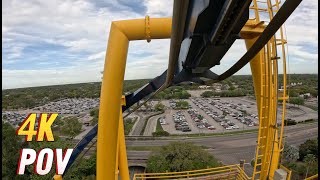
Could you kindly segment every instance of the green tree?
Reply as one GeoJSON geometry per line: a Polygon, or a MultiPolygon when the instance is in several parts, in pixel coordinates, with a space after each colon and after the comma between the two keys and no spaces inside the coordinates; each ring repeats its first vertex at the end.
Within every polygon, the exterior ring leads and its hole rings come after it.
{"type": "Polygon", "coordinates": [[[163,111],[165,107],[160,101],[159,103],[155,105],[155,109],[158,111],[163,111]]]}
{"type": "Polygon", "coordinates": [[[299,149],[293,146],[286,144],[284,146],[283,155],[282,153],[283,157],[282,155],[284,161],[288,163],[295,161],[299,158],[299,149]]]}
{"type": "Polygon", "coordinates": [[[62,128],[61,129],[62,133],[65,135],[67,135],[71,137],[72,138],[73,138],[80,133],[82,128],[82,124],[79,122],[77,117],[71,116],[69,117],[65,117],[64,120],[64,124],[62,128]]]}
{"type": "Polygon", "coordinates": [[[317,159],[318,157],[318,138],[316,139],[309,139],[305,142],[299,146],[299,160],[302,161],[303,161],[304,157],[308,154],[312,154],[316,156],[317,159]]]}
{"type": "Polygon", "coordinates": [[[61,116],[57,116],[56,120],[54,121],[54,125],[56,125],[60,127],[62,127],[64,125],[64,121],[62,117],[61,116]]]}
{"type": "Polygon", "coordinates": [[[21,141],[15,133],[15,130],[10,124],[2,122],[2,179],[15,179],[16,174],[17,173],[13,170],[17,168],[17,164],[19,156],[19,149],[20,149],[22,145],[21,141]]]}
{"type": "Polygon", "coordinates": [[[228,90],[232,91],[236,89],[233,85],[231,85],[228,90]]]}
{"type": "Polygon", "coordinates": [[[291,98],[289,99],[289,103],[294,104],[294,106],[296,105],[300,106],[298,105],[303,105],[304,103],[304,99],[300,97],[296,97],[298,98],[291,98]]]}
{"type": "Polygon", "coordinates": [[[176,108],[179,109],[188,109],[189,105],[190,104],[186,101],[180,101],[176,102],[176,108]]]}
{"type": "Polygon", "coordinates": [[[204,91],[201,95],[201,97],[205,97],[205,98],[214,96],[215,93],[212,91],[204,91]]]}
{"type": "Polygon", "coordinates": [[[38,152],[40,149],[47,148],[53,149],[57,148],[61,148],[63,149],[73,147],[73,144],[68,141],[61,141],[58,136],[54,135],[54,142],[50,142],[44,141],[40,142],[34,141],[28,142],[24,142],[24,139],[20,139],[15,133],[15,129],[11,125],[6,123],[2,123],[3,136],[2,137],[2,179],[32,179],[36,180],[39,179],[51,179],[55,173],[55,165],[54,163],[51,170],[46,176],[40,176],[34,173],[34,165],[27,166],[25,170],[25,175],[16,175],[16,171],[19,154],[19,150],[22,148],[29,148],[33,149],[38,152]]]}
{"type": "Polygon", "coordinates": [[[152,156],[148,159],[147,164],[147,172],[167,172],[165,171],[173,172],[177,172],[191,170],[200,169],[210,167],[217,167],[221,165],[214,157],[200,147],[193,144],[189,142],[173,142],[168,145],[164,146],[158,151],[154,151],[152,156]]]}
{"type": "Polygon", "coordinates": [[[289,97],[298,97],[299,95],[299,93],[294,89],[290,89],[289,91],[288,89],[289,97]]]}
{"type": "Polygon", "coordinates": [[[308,174],[310,166],[312,166],[316,161],[316,156],[312,154],[307,154],[304,159],[304,161],[306,164],[307,168],[305,178],[309,177],[308,176],[308,174]]]}
{"type": "Polygon", "coordinates": [[[313,97],[317,97],[318,95],[318,90],[312,89],[310,89],[310,93],[313,97]]]}
{"type": "Polygon", "coordinates": [[[99,109],[98,108],[96,109],[92,109],[90,112],[90,116],[94,117],[98,117],[99,115],[99,109]]]}
{"type": "Polygon", "coordinates": [[[97,117],[93,117],[90,121],[90,125],[93,126],[97,124],[98,122],[98,118],[97,117]]]}

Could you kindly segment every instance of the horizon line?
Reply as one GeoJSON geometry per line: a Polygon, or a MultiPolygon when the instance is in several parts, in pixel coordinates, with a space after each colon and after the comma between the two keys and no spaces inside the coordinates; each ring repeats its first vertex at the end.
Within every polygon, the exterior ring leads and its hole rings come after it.
{"type": "MultiPolygon", "coordinates": [[[[32,88],[40,87],[55,86],[70,85],[81,84],[96,83],[100,83],[103,81],[91,81],[89,82],[77,82],[73,83],[59,84],[43,85],[35,86],[31,86],[21,87],[13,88],[1,89],[4,90],[11,90],[15,89],[32,88]]],[[[295,73],[291,74],[286,74],[289,75],[318,75],[318,73],[304,73],[306,74],[300,73],[302,74],[298,73],[295,73]]],[[[150,80],[154,78],[143,78],[141,79],[124,79],[124,81],[137,80],[150,80]]],[[[235,76],[244,76],[253,75],[251,74],[244,74],[240,75],[232,75],[235,76]]],[[[277,75],[281,75],[283,74],[279,74],[277,75]]]]}

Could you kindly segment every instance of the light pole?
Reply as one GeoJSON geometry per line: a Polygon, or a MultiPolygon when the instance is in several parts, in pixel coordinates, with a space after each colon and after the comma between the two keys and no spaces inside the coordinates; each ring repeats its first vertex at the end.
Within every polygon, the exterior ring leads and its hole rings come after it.
{"type": "Polygon", "coordinates": [[[243,132],[244,130],[244,123],[242,123],[243,125],[243,132]]]}

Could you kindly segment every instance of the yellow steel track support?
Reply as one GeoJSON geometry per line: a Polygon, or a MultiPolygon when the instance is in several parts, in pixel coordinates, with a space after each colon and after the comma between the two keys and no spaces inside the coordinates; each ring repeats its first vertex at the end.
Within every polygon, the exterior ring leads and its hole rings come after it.
{"type": "MultiPolygon", "coordinates": [[[[171,32],[171,18],[151,18],[147,17],[146,19],[141,19],[118,21],[112,22],[111,27],[105,61],[103,77],[101,90],[98,127],[97,148],[97,180],[103,180],[107,179],[110,180],[118,178],[117,171],[117,161],[118,157],[117,155],[118,149],[119,119],[121,108],[121,100],[125,68],[128,50],[129,41],[134,40],[147,40],[148,42],[152,39],[159,39],[170,38],[171,32]]],[[[121,150],[121,143],[119,156],[124,156],[121,150]]],[[[122,162],[121,157],[120,158],[120,163],[122,162]]]]}
{"type": "Polygon", "coordinates": [[[314,175],[304,179],[305,180],[313,180],[318,179],[318,174],[317,174],[315,175],[314,175]]]}
{"type": "MultiPolygon", "coordinates": [[[[279,164],[280,154],[283,149],[283,143],[282,139],[285,114],[285,100],[287,99],[286,92],[286,63],[284,45],[287,41],[283,39],[283,31],[281,26],[280,31],[280,38],[273,36],[263,49],[253,59],[250,63],[252,73],[259,116],[259,128],[255,159],[255,164],[252,178],[267,179],[273,179],[275,170],[279,168],[279,164]],[[279,59],[277,51],[277,45],[281,45],[281,49],[283,65],[283,77],[284,91],[281,95],[278,91],[278,61],[279,59]],[[279,129],[277,126],[277,106],[278,96],[282,101],[282,110],[281,125],[279,129]],[[278,131],[281,133],[279,138],[278,131]]],[[[260,18],[260,13],[266,13],[271,21],[274,15],[280,8],[279,1],[277,0],[272,4],[270,0],[261,1],[253,0],[252,6],[249,8],[254,10],[255,20],[255,24],[259,24],[263,23],[260,18]]],[[[247,49],[250,48],[256,39],[245,39],[247,49]]]]}
{"type": "MultiPolygon", "coordinates": [[[[118,144],[118,165],[121,179],[128,180],[130,179],[129,174],[127,156],[125,140],[124,125],[123,120],[122,111],[120,111],[119,123],[118,138],[119,139],[118,144]]],[[[125,104],[125,96],[122,96],[122,106],[126,105],[125,104]]]]}

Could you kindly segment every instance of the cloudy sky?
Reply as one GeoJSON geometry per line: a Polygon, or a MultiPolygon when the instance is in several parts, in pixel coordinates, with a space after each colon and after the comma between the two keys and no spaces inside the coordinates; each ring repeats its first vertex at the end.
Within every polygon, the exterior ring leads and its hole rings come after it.
{"type": "MultiPolygon", "coordinates": [[[[101,73],[103,69],[105,53],[111,21],[127,19],[144,18],[146,14],[152,17],[171,17],[173,0],[75,0],[50,0],[46,1],[40,0],[2,0],[2,85],[3,89],[46,85],[101,81],[101,73]]],[[[287,21],[286,27],[289,55],[289,73],[318,73],[318,0],[304,0],[287,21]]],[[[153,40],[149,43],[142,41],[130,42],[128,58],[126,69],[125,79],[153,78],[161,73],[167,68],[170,40],[153,40]]],[[[237,40],[233,46],[222,60],[222,65],[216,67],[211,70],[219,74],[225,71],[245,53],[245,46],[243,40],[237,40]]],[[[246,66],[236,74],[250,74],[250,67],[246,66]]]]}

